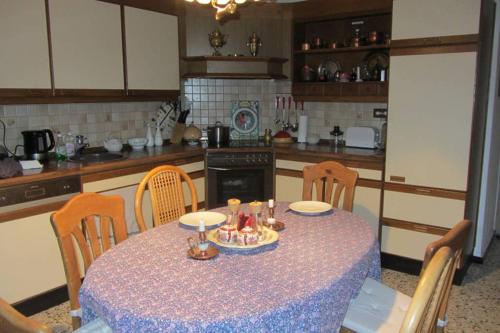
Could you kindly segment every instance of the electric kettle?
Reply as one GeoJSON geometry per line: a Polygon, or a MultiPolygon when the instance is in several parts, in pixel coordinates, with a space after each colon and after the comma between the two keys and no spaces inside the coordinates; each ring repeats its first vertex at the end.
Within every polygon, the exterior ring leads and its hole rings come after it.
{"type": "Polygon", "coordinates": [[[30,130],[21,132],[23,136],[24,144],[24,150],[25,158],[31,160],[48,160],[49,155],[49,151],[54,148],[55,142],[53,134],[51,130],[47,129],[41,130],[30,130]]]}

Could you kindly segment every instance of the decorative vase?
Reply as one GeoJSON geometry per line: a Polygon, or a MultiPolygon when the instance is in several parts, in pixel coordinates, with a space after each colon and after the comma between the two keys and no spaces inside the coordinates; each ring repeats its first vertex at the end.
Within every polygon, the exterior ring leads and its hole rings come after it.
{"type": "Polygon", "coordinates": [[[154,141],[154,145],[159,147],[162,146],[163,146],[163,140],[162,136],[161,129],[162,128],[158,127],[157,126],[154,141]]]}
{"type": "Polygon", "coordinates": [[[147,124],[147,128],[146,137],[147,141],[146,146],[149,147],[153,147],[155,143],[154,144],[154,139],[152,133],[151,125],[149,124],[147,124]]]}

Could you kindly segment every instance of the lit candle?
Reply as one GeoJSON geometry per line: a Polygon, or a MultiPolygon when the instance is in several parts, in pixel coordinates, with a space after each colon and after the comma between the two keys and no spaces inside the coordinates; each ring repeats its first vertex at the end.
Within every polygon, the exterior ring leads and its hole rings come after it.
{"type": "Polygon", "coordinates": [[[205,230],[205,222],[204,220],[200,220],[199,223],[199,232],[204,232],[205,230]]]}
{"type": "Polygon", "coordinates": [[[274,206],[274,199],[269,199],[268,202],[268,206],[269,208],[273,208],[274,206]]]}

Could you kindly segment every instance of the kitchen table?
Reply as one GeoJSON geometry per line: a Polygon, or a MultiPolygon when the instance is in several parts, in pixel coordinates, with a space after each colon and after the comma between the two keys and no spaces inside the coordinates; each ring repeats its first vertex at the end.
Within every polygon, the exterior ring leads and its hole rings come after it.
{"type": "MultiPolygon", "coordinates": [[[[114,247],[98,258],[89,269],[80,291],[80,301],[85,323],[99,315],[115,332],[334,332],[339,329],[351,299],[355,297],[367,276],[380,280],[380,266],[379,245],[370,228],[360,217],[345,211],[335,209],[332,214],[317,216],[302,216],[287,210],[288,203],[278,203],[275,212],[276,218],[286,224],[277,244],[251,251],[222,249],[217,257],[208,261],[199,261],[187,257],[187,237],[197,234],[173,222],[141,233],[114,247]]],[[[228,213],[226,208],[216,209],[228,213]]]]}

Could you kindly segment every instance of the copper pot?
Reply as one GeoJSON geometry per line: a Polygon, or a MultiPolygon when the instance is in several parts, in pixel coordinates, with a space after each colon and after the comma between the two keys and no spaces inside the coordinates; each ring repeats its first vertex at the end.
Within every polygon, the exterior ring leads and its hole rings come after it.
{"type": "Polygon", "coordinates": [[[379,32],[375,31],[371,31],[368,35],[368,39],[369,43],[374,44],[378,44],[380,41],[379,34],[380,36],[379,32]]]}
{"type": "Polygon", "coordinates": [[[301,50],[305,51],[310,50],[310,44],[307,42],[305,42],[301,44],[301,50]]]}

